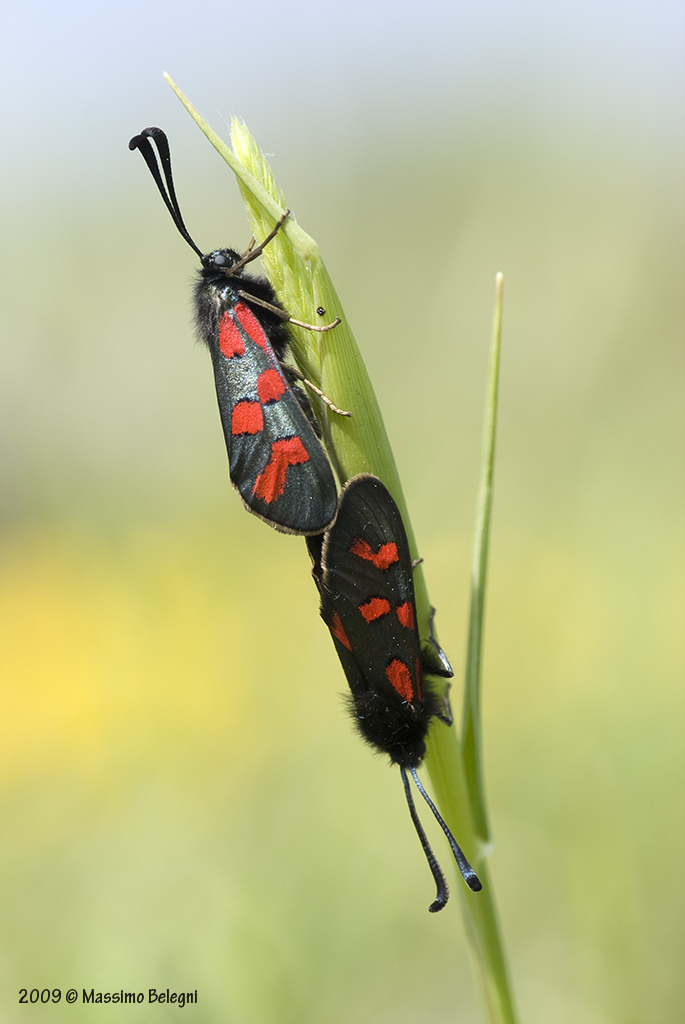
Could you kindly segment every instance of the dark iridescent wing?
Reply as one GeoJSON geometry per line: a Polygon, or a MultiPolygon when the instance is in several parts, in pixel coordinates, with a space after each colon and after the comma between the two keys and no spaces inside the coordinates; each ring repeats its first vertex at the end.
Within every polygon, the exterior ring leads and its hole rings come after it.
{"type": "Polygon", "coordinates": [[[376,689],[393,691],[404,701],[411,703],[422,700],[422,686],[420,668],[421,653],[416,620],[411,560],[405,532],[397,505],[381,481],[374,477],[364,475],[352,479],[343,490],[336,522],[324,539],[322,555],[322,583],[332,614],[326,622],[335,634],[338,619],[363,675],[376,689]]]}
{"type": "Polygon", "coordinates": [[[285,376],[257,317],[243,301],[223,310],[219,319],[218,346],[211,346],[218,400],[228,453],[231,479],[250,511],[280,530],[300,534],[314,534],[323,531],[335,517],[337,493],[332,470],[323,449],[285,376]]]}
{"type": "Polygon", "coordinates": [[[342,491],[336,521],[324,536],[318,569],[314,573],[321,596],[321,614],[330,629],[351,690],[358,727],[369,743],[389,754],[393,761],[409,766],[419,764],[424,752],[424,738],[430,718],[436,713],[436,701],[422,678],[422,651],[417,628],[412,564],[402,519],[394,499],[378,478],[364,474],[349,481],[342,491]]]}

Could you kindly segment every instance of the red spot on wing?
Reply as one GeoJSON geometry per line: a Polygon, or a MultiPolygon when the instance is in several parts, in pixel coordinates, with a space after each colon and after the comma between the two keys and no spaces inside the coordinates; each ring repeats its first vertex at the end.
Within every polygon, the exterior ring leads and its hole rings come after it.
{"type": "Polygon", "coordinates": [[[371,622],[389,613],[390,611],[390,604],[386,599],[375,597],[365,603],[359,606],[359,611],[367,622],[371,622]]]}
{"type": "Polygon", "coordinates": [[[225,311],[221,319],[219,329],[219,345],[222,353],[228,360],[234,356],[242,356],[245,351],[245,346],[243,338],[237,326],[230,315],[228,311],[225,311]]]}
{"type": "Polygon", "coordinates": [[[397,616],[402,626],[410,630],[415,628],[414,608],[410,601],[396,607],[397,616]]]}
{"type": "Polygon", "coordinates": [[[365,540],[358,538],[354,540],[350,550],[352,554],[364,560],[372,562],[375,567],[385,571],[393,564],[398,562],[398,551],[395,543],[389,542],[381,545],[376,553],[365,540]]]}
{"type": "Polygon", "coordinates": [[[287,385],[279,372],[275,369],[269,369],[259,374],[257,385],[257,390],[259,398],[262,403],[278,400],[286,390],[287,385]]]}
{"type": "Polygon", "coordinates": [[[334,611],[332,627],[330,627],[333,634],[347,649],[351,651],[352,647],[343,627],[339,614],[334,611]]]}
{"type": "Polygon", "coordinates": [[[265,351],[270,351],[270,346],[263,328],[254,314],[244,303],[240,302],[234,308],[234,312],[240,324],[249,336],[251,340],[265,351]]]}
{"type": "Polygon", "coordinates": [[[248,434],[252,435],[260,433],[263,428],[264,422],[262,409],[259,402],[243,401],[236,403],[233,409],[231,423],[231,432],[233,436],[248,434]]]}
{"type": "Polygon", "coordinates": [[[301,464],[309,460],[309,455],[299,437],[277,440],[272,444],[271,457],[263,472],[257,476],[253,490],[253,496],[269,504],[278,499],[285,489],[286,475],[289,466],[301,464]]]}
{"type": "Polygon", "coordinates": [[[414,688],[412,682],[410,671],[406,665],[398,659],[394,659],[386,668],[386,676],[393,687],[404,701],[412,702],[414,698],[414,688]]]}

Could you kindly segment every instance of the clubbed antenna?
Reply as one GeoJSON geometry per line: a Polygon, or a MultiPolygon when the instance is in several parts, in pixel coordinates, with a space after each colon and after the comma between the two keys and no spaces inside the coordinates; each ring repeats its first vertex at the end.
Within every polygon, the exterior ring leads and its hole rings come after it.
{"type": "Polygon", "coordinates": [[[189,234],[185,226],[175,192],[173,180],[169,145],[167,137],[163,130],[157,127],[148,127],[129,141],[129,150],[139,149],[148,166],[163,199],[179,232],[199,257],[203,260],[203,254],[189,234]],[[155,142],[159,155],[159,162],[151,144],[150,139],[155,142]],[[160,163],[162,168],[166,182],[166,190],[160,172],[160,163]]]}
{"type": "Polygon", "coordinates": [[[481,891],[482,884],[460,848],[450,830],[425,790],[417,775],[415,768],[410,768],[410,772],[419,791],[428,805],[447,838],[464,881],[473,892],[481,891]]]}
{"type": "Polygon", "coordinates": [[[437,886],[436,898],[429,908],[429,912],[433,913],[443,909],[449,899],[449,890],[444,875],[430,846],[427,837],[419,819],[412,796],[409,781],[404,768],[400,766],[406,797],[411,817],[437,886]]]}
{"type": "MultiPolygon", "coordinates": [[[[416,811],[405,767],[400,766],[403,783],[410,814],[427,860],[437,886],[436,898],[429,908],[429,912],[433,913],[442,909],[448,901],[449,892],[445,878],[429,843],[416,811]]],[[[409,768],[411,774],[418,789],[447,837],[464,881],[473,892],[482,890],[482,884],[457,843],[448,827],[422,785],[414,768],[409,768]]]]}

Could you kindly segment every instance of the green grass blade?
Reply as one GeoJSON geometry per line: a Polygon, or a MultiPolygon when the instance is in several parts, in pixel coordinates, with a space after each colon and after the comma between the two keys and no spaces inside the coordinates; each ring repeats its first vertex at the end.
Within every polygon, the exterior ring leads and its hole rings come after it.
{"type": "Polygon", "coordinates": [[[491,841],[488,821],[483,772],[480,694],[486,583],[492,502],[500,359],[503,277],[499,273],[496,278],[496,292],[482,453],[481,474],[477,511],[471,577],[471,594],[462,729],[462,745],[464,766],[473,812],[475,829],[486,853],[491,841]]]}

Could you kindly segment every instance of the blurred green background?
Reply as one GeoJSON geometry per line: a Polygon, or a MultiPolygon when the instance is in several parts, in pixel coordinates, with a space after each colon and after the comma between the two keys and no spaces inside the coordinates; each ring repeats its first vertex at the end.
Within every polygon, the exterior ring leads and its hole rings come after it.
{"type": "Polygon", "coordinates": [[[422,3],[44,2],[2,4],[2,792],[0,1021],[123,1020],[118,1008],[18,1006],[20,987],[199,990],[197,1007],[138,1006],[125,1018],[251,1024],[401,1024],[481,1021],[456,897],[436,919],[425,912],[434,892],[396,774],[360,744],[341,705],[345,681],[318,611],[303,541],[278,535],[244,512],[230,486],[208,355],[191,340],[189,279],[195,267],[128,138],[152,123],[169,132],[185,221],[201,248],[246,244],[249,232],[232,177],[160,78],[167,69],[220,134],[233,114],[244,117],[264,149],[300,223],[318,240],[372,374],[399,465],[443,644],[457,670],[452,703],[460,706],[469,567],[494,280],[505,273],[504,355],[484,681],[485,755],[496,848],[491,865],[521,1018],[530,1024],[673,1024],[682,1020],[683,824],[683,3],[422,3]]]}

